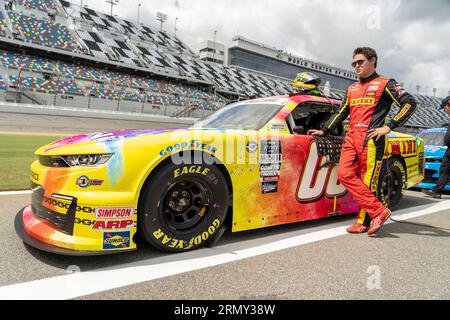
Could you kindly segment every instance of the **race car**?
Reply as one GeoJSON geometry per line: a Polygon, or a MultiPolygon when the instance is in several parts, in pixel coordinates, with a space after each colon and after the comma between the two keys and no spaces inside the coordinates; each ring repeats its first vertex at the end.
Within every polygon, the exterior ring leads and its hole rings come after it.
{"type": "MultiPolygon", "coordinates": [[[[321,129],[340,105],[340,101],[326,97],[301,93],[292,95],[241,101],[227,106],[188,129],[146,130],[125,130],[77,136],[54,142],[37,150],[38,159],[31,166],[32,197],[31,204],[19,212],[15,222],[18,235],[28,244],[41,250],[68,255],[91,255],[117,253],[137,249],[136,238],[138,234],[155,248],[169,252],[182,252],[199,248],[216,240],[226,226],[237,232],[339,215],[355,214],[359,209],[352,197],[337,179],[337,167],[344,128],[338,128],[332,136],[320,141],[322,148],[318,147],[318,138],[307,135],[309,128],[321,129]]],[[[379,180],[379,198],[392,207],[398,204],[405,188],[409,188],[422,181],[424,166],[423,140],[405,134],[392,133],[379,180]]]]}
{"type": "MultiPolygon", "coordinates": [[[[439,179],[440,173],[440,169],[442,161],[446,152],[447,148],[444,143],[444,138],[448,128],[436,128],[422,131],[419,135],[419,138],[423,139],[425,146],[425,177],[422,183],[418,184],[415,188],[426,189],[433,189],[436,185],[439,179]]],[[[450,191],[450,180],[443,190],[450,191]]]]}

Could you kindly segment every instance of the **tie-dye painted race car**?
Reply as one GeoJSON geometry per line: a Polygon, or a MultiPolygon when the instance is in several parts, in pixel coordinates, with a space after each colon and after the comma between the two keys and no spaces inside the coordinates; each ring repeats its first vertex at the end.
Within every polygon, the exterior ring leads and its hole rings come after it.
{"type": "MultiPolygon", "coordinates": [[[[31,165],[32,203],[16,215],[16,231],[26,243],[41,250],[70,255],[90,255],[121,252],[136,249],[135,237],[138,233],[153,246],[163,251],[181,252],[198,248],[208,243],[220,233],[226,220],[232,231],[236,232],[357,212],[358,208],[351,196],[338,181],[336,165],[326,166],[327,158],[320,155],[314,138],[306,134],[310,128],[322,128],[341,101],[310,95],[296,95],[243,101],[227,106],[189,129],[175,130],[136,130],[77,136],[52,143],[37,150],[38,160],[31,165]]],[[[398,203],[404,190],[422,181],[424,169],[423,143],[420,139],[399,133],[393,133],[386,153],[378,190],[380,198],[394,206],[398,203]]],[[[337,136],[345,133],[342,127],[333,134],[337,136]]]]}

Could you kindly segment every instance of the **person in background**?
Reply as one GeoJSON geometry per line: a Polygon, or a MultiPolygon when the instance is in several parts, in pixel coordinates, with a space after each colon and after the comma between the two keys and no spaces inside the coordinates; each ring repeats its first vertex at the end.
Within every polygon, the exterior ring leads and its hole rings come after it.
{"type": "MultiPolygon", "coordinates": [[[[447,132],[444,139],[444,143],[448,148],[444,156],[440,169],[440,177],[436,186],[431,190],[423,190],[422,192],[427,195],[437,199],[442,199],[442,193],[449,180],[450,174],[450,124],[449,122],[447,132]]],[[[446,113],[450,115],[450,96],[449,96],[443,100],[441,106],[446,113]]]]}

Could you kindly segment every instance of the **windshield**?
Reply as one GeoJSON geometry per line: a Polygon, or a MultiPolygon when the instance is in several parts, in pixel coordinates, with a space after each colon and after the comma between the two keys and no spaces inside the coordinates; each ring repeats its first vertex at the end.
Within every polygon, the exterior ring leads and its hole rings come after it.
{"type": "Polygon", "coordinates": [[[427,133],[422,133],[418,136],[424,140],[425,145],[442,146],[444,146],[444,139],[445,133],[443,132],[431,132],[427,133]]]}
{"type": "Polygon", "coordinates": [[[249,130],[259,130],[265,125],[280,111],[284,104],[277,103],[257,102],[248,102],[239,102],[225,107],[213,114],[195,124],[193,128],[224,129],[249,130]]]}

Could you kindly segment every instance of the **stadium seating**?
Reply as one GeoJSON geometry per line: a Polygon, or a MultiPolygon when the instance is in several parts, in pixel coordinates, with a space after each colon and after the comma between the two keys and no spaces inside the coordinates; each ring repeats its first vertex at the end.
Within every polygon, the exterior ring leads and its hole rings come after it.
{"type": "Polygon", "coordinates": [[[5,23],[3,14],[0,10],[0,36],[5,36],[7,35],[5,27],[5,23]]]}
{"type": "Polygon", "coordinates": [[[24,91],[28,90],[30,91],[43,93],[50,94],[54,94],[56,93],[63,94],[84,95],[86,91],[79,87],[75,81],[59,80],[52,79],[50,80],[34,77],[29,76],[21,77],[14,75],[9,75],[9,81],[12,85],[17,87],[19,91],[24,91]]]}
{"type": "MultiPolygon", "coordinates": [[[[201,108],[207,110],[215,110],[229,102],[219,94],[243,98],[281,95],[291,93],[291,81],[286,79],[200,60],[187,46],[174,35],[143,24],[138,24],[63,0],[15,0],[16,8],[0,10],[0,37],[10,37],[20,31],[20,38],[29,43],[76,52],[92,60],[111,65],[111,70],[118,64],[128,70],[148,71],[146,75],[142,73],[138,76],[127,72],[111,71],[101,67],[93,67],[83,64],[83,58],[76,63],[47,59],[40,57],[0,50],[0,66],[3,66],[6,81],[0,81],[0,89],[8,89],[14,85],[18,90],[27,90],[52,94],[58,93],[84,96],[88,95],[102,99],[153,103],[157,105],[170,105],[201,108]],[[201,83],[205,85],[186,85],[177,78],[184,78],[190,83],[201,83]],[[162,75],[168,80],[160,80],[153,78],[154,74],[162,75]],[[71,32],[66,25],[75,26],[71,32]],[[49,13],[58,15],[53,20],[49,13]],[[208,89],[201,89],[206,85],[208,89]]],[[[433,126],[449,120],[447,116],[439,110],[439,99],[418,95],[414,95],[421,106],[407,125],[427,127],[433,126]]],[[[331,98],[342,99],[344,94],[340,91],[331,90],[331,98]]],[[[394,106],[391,115],[399,108],[394,106]]],[[[24,43],[24,47],[33,45],[24,43]]]]}
{"type": "Polygon", "coordinates": [[[16,0],[16,4],[28,9],[34,9],[42,11],[47,11],[47,9],[51,9],[55,7],[55,6],[52,0],[16,0]]]}
{"type": "Polygon", "coordinates": [[[66,26],[47,20],[40,19],[25,15],[19,12],[8,11],[8,14],[12,23],[16,26],[24,37],[26,41],[34,43],[39,45],[53,48],[57,48],[69,51],[76,51],[77,47],[75,40],[66,26]]]}

